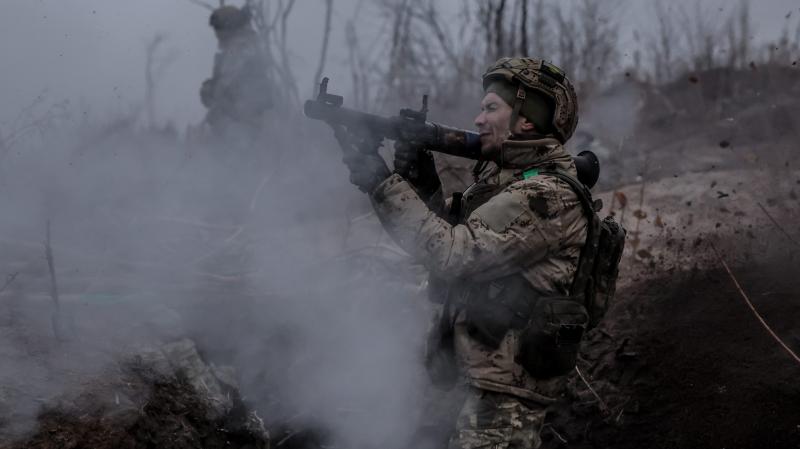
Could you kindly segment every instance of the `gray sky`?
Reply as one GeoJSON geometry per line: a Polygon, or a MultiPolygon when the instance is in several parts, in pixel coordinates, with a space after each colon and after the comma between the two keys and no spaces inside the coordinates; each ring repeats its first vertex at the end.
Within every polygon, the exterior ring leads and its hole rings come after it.
{"type": "MultiPolygon", "coordinates": [[[[50,103],[68,99],[76,109],[100,116],[126,110],[141,104],[144,93],[144,71],[145,45],[155,34],[162,33],[168,38],[164,48],[174,56],[159,85],[157,111],[160,120],[173,119],[180,125],[199,121],[203,113],[198,96],[199,85],[210,73],[215,42],[207,23],[208,11],[185,0],[4,0],[0,24],[0,55],[3,91],[0,107],[0,130],[5,129],[13,118],[43,90],[50,103]]],[[[293,57],[302,89],[310,90],[311,78],[318,56],[324,11],[322,0],[298,0],[291,29],[293,57]]],[[[797,0],[760,0],[752,8],[757,42],[779,35],[786,14],[793,10],[794,17],[800,16],[797,0]]],[[[344,68],[343,30],[345,21],[353,15],[359,0],[335,0],[332,46],[328,60],[328,74],[344,68]]],[[[634,29],[646,30],[652,25],[650,1],[620,0],[622,38],[629,39],[634,29]]],[[[734,7],[733,1],[701,0],[703,6],[710,9],[734,7]]],[[[459,2],[455,0],[441,0],[442,8],[454,8],[459,2]]],[[[673,3],[694,4],[692,0],[681,0],[673,3]]],[[[362,11],[361,18],[368,19],[368,11],[362,11]]],[[[362,1],[364,7],[369,8],[372,2],[362,1]]]]}
{"type": "MultiPolygon", "coordinates": [[[[158,114],[161,118],[174,117],[180,122],[199,120],[203,113],[198,96],[199,86],[210,73],[216,42],[207,23],[209,11],[186,0],[4,0],[4,12],[0,17],[0,58],[3,62],[3,103],[0,107],[0,124],[10,120],[43,90],[52,101],[67,99],[89,107],[92,113],[101,115],[140,104],[144,94],[144,74],[145,46],[152,37],[160,33],[167,37],[163,53],[174,55],[159,86],[158,114]]],[[[294,35],[292,50],[299,71],[313,70],[319,50],[323,13],[321,0],[300,0],[293,14],[296,19],[289,33],[294,35]]],[[[353,1],[338,1],[337,22],[351,15],[353,1]]],[[[330,60],[332,66],[341,55],[333,47],[330,60]]]]}

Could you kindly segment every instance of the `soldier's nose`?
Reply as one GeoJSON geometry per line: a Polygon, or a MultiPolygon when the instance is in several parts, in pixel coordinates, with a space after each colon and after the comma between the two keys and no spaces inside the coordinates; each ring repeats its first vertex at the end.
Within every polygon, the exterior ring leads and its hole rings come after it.
{"type": "Polygon", "coordinates": [[[474,120],[474,124],[477,128],[481,128],[480,127],[487,122],[485,122],[484,114],[482,111],[474,120]]]}

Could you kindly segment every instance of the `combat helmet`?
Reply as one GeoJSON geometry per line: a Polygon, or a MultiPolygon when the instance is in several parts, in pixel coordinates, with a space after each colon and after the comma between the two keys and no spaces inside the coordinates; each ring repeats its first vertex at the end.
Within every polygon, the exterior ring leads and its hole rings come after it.
{"type": "Polygon", "coordinates": [[[241,9],[234,6],[227,5],[229,6],[222,6],[214,10],[211,15],[209,21],[209,25],[216,30],[236,30],[244,27],[248,25],[251,19],[249,9],[246,7],[241,9]]]}
{"type": "Polygon", "coordinates": [[[577,96],[574,87],[565,74],[563,70],[551,63],[543,60],[531,58],[514,58],[504,57],[497,61],[487,69],[482,78],[484,90],[488,88],[491,83],[500,80],[507,82],[516,87],[517,91],[512,108],[511,124],[514,124],[526,100],[526,91],[543,98],[548,102],[553,112],[548,132],[552,134],[563,143],[571,137],[577,126],[578,114],[577,96]]]}

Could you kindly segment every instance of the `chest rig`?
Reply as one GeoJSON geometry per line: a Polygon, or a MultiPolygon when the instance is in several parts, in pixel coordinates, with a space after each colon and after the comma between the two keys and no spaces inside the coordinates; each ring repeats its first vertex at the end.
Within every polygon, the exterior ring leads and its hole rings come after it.
{"type": "MultiPolygon", "coordinates": [[[[445,292],[447,316],[451,319],[461,310],[465,313],[469,335],[489,347],[496,348],[510,329],[521,329],[526,326],[540,293],[535,290],[520,272],[504,277],[485,282],[464,282],[458,286],[448,285],[445,292]]],[[[499,167],[478,179],[462,193],[454,193],[449,212],[449,220],[453,225],[464,224],[466,220],[474,211],[513,183],[525,178],[521,172],[500,181],[499,167]],[[499,182],[491,182],[496,176],[499,182]]]]}

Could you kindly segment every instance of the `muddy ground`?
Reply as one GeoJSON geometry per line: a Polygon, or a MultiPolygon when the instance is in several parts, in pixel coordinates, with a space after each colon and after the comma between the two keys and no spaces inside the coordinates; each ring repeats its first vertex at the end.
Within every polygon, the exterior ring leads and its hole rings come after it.
{"type": "MultiPolygon", "coordinates": [[[[622,417],[623,424],[618,433],[607,440],[609,447],[622,448],[644,447],[657,448],[800,448],[800,384],[797,380],[800,367],[768,334],[745,303],[725,270],[713,269],[657,279],[636,292],[634,301],[648,302],[637,319],[638,335],[631,339],[630,350],[639,355],[632,363],[642,364],[641,371],[631,383],[632,406],[622,417]]],[[[800,298],[797,294],[800,283],[800,270],[796,259],[784,257],[757,264],[734,266],[732,270],[755,306],[772,328],[796,352],[800,352],[800,342],[796,333],[800,315],[800,298]]]]}
{"type": "MultiPolygon", "coordinates": [[[[644,281],[635,283],[619,293],[620,303],[614,311],[615,319],[593,335],[586,349],[584,370],[591,373],[595,388],[610,410],[604,418],[597,402],[576,379],[572,407],[554,416],[553,428],[545,431],[548,447],[617,448],[800,448],[800,385],[797,381],[800,366],[768,333],[747,305],[727,272],[719,266],[681,272],[661,273],[655,268],[644,281]]],[[[796,353],[800,352],[800,297],[796,294],[800,286],[800,248],[787,248],[765,258],[757,257],[730,267],[743,289],[769,326],[796,353]]],[[[699,253],[713,252],[710,246],[702,244],[695,249],[699,253]]]]}
{"type": "MultiPolygon", "coordinates": [[[[800,448],[800,384],[796,381],[800,367],[765,330],[743,299],[728,273],[718,264],[681,271],[633,262],[626,275],[640,280],[624,285],[606,322],[590,336],[579,364],[609,410],[604,414],[596,399],[574,375],[568,397],[557,407],[543,433],[546,448],[777,448],[800,448]]],[[[264,447],[265,442],[230,425],[238,414],[246,413],[241,402],[228,416],[210,419],[205,404],[180,376],[163,381],[135,374],[130,375],[145,397],[137,414],[117,416],[87,404],[83,410],[44,409],[35,435],[2,448],[134,448],[167,447],[251,448],[264,447]]],[[[800,249],[788,244],[765,254],[735,256],[736,244],[716,241],[724,260],[749,260],[730,267],[746,294],[771,328],[796,352],[800,352],[800,294],[800,249]]],[[[315,449],[329,444],[309,429],[272,428],[271,442],[292,449],[315,449]]],[[[710,242],[700,242],[693,250],[715,260],[710,242]]],[[[770,239],[786,238],[770,234],[770,239]]]]}

